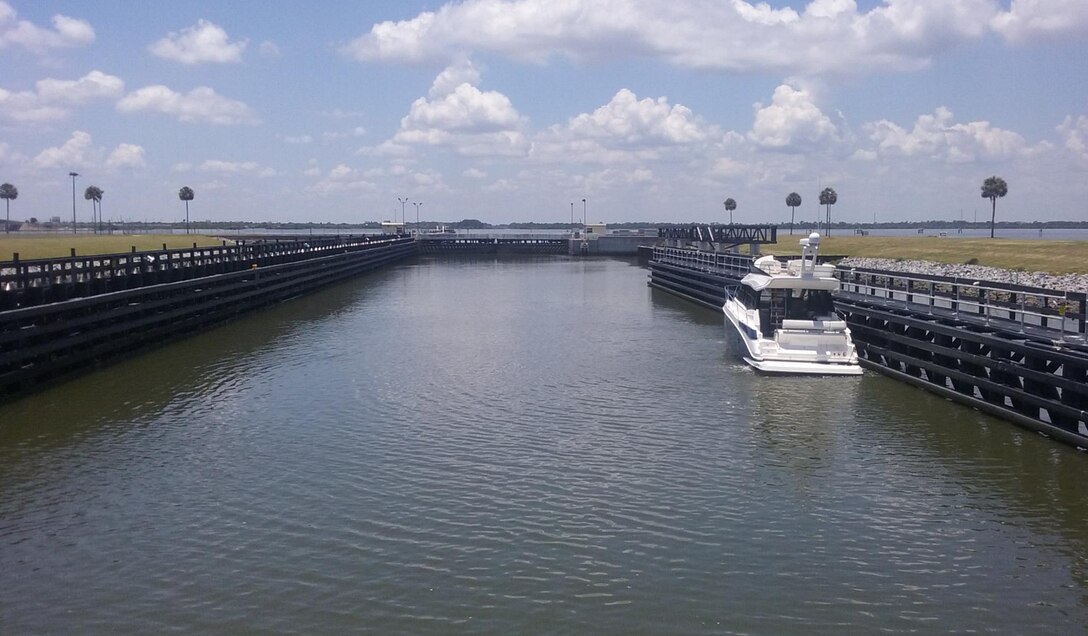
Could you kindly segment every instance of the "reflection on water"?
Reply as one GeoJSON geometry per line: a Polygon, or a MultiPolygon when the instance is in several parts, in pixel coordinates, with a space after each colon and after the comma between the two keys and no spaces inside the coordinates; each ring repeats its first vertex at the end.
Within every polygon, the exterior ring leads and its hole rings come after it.
{"type": "Polygon", "coordinates": [[[773,378],[755,374],[727,352],[721,316],[646,287],[646,271],[621,260],[547,258],[419,260],[280,306],[6,406],[0,409],[0,618],[5,632],[232,631],[426,633],[809,633],[995,630],[1019,633],[1075,633],[1088,627],[1084,558],[1088,551],[1088,512],[1080,491],[1085,457],[1070,449],[872,373],[855,378],[773,378]]]}

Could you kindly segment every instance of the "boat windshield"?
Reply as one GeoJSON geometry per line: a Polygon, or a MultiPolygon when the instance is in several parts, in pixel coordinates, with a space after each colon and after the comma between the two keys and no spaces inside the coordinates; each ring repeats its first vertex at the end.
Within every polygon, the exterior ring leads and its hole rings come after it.
{"type": "Polygon", "coordinates": [[[787,300],[786,318],[793,320],[814,320],[820,317],[835,316],[833,298],[829,290],[810,290],[792,290],[791,297],[787,300]]]}

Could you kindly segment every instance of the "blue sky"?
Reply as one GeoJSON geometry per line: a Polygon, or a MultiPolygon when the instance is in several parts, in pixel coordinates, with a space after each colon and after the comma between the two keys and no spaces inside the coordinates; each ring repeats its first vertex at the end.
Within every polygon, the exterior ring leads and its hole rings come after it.
{"type": "Polygon", "coordinates": [[[170,221],[184,216],[176,191],[185,184],[197,192],[190,209],[195,219],[356,222],[400,216],[400,197],[419,203],[422,219],[565,222],[582,215],[582,198],[591,221],[721,221],[725,197],[737,200],[736,223],[788,222],[787,193],[802,195],[798,218],[815,219],[820,187],[836,188],[835,218],[850,221],[988,218],[989,202],[978,196],[982,179],[996,173],[1009,182],[1009,195],[997,203],[999,220],[1088,220],[1088,3],[1083,0],[833,0],[757,3],[734,0],[471,0],[456,2],[64,2],[0,0],[0,180],[19,187],[13,219],[71,214],[71,171],[79,172],[77,213],[90,219],[82,189],[92,184],[103,188],[105,217],[170,221]]]}

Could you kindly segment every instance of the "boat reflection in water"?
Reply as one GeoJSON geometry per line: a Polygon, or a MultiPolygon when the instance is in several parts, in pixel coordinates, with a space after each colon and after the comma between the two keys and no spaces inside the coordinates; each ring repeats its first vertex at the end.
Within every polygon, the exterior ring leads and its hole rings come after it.
{"type": "Polygon", "coordinates": [[[862,372],[847,324],[835,312],[831,293],[838,289],[838,281],[833,277],[834,266],[815,262],[820,240],[819,233],[813,233],[801,240],[802,256],[784,264],[770,255],[755,259],[751,271],[735,284],[727,286],[723,313],[744,347],[741,353],[746,363],[761,372],[781,374],[858,375],[862,372]]]}

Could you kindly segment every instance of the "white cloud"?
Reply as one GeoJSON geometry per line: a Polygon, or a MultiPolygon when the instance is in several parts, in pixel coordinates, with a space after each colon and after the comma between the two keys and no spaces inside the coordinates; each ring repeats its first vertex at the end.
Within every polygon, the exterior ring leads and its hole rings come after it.
{"type": "Polygon", "coordinates": [[[448,189],[442,177],[439,173],[432,171],[427,171],[423,172],[415,172],[410,175],[409,180],[413,185],[425,188],[429,191],[447,190],[448,189]]]}
{"type": "Polygon", "coordinates": [[[259,177],[271,177],[277,174],[275,170],[271,168],[262,166],[256,162],[251,161],[241,162],[236,162],[220,160],[206,160],[200,165],[199,169],[206,172],[211,172],[223,174],[246,174],[255,175],[259,177]]]}
{"type": "Polygon", "coordinates": [[[764,106],[760,104],[755,105],[756,111],[753,127],[747,136],[750,140],[764,148],[784,149],[813,149],[840,141],[839,131],[831,119],[820,110],[813,101],[812,95],[807,91],[784,84],[775,89],[771,104],[764,106]]]}
{"type": "Polygon", "coordinates": [[[124,82],[118,77],[106,74],[98,70],[94,70],[77,80],[60,80],[49,78],[38,81],[36,85],[39,98],[43,101],[53,103],[62,103],[81,104],[96,98],[113,99],[120,97],[124,89],[124,82]]]}
{"type": "Polygon", "coordinates": [[[91,163],[93,148],[91,135],[79,130],[73,132],[71,137],[61,146],[48,148],[40,152],[33,161],[38,168],[80,168],[91,163]]]}
{"type": "Polygon", "coordinates": [[[22,123],[37,123],[53,121],[63,119],[69,115],[69,110],[59,106],[43,103],[36,94],[28,91],[12,92],[0,88],[0,116],[10,120],[22,123]]]}
{"type": "Polygon", "coordinates": [[[256,171],[260,166],[255,162],[232,162],[220,160],[206,160],[201,164],[200,169],[204,171],[229,173],[250,172],[256,171]]]}
{"type": "Polygon", "coordinates": [[[876,151],[882,156],[921,156],[953,163],[971,162],[980,159],[1005,159],[1020,154],[1026,154],[1037,150],[1028,147],[1023,137],[1014,132],[994,127],[988,122],[952,123],[953,114],[948,108],[940,107],[931,115],[922,115],[916,120],[913,129],[909,131],[887,120],[881,120],[865,125],[871,140],[877,143],[876,151]]]}
{"type": "Polygon", "coordinates": [[[679,67],[751,72],[806,73],[852,73],[893,69],[916,69],[927,65],[934,55],[960,43],[982,37],[996,11],[992,0],[959,0],[955,2],[931,2],[920,0],[887,0],[868,10],[859,10],[854,0],[814,0],[800,14],[792,8],[773,9],[767,4],[737,0],[717,2],[678,2],[635,0],[611,0],[607,2],[536,0],[468,0],[421,13],[410,20],[376,23],[371,30],[340,49],[342,53],[360,61],[386,60],[408,62],[463,58],[478,50],[542,64],[555,55],[575,60],[649,56],[662,58],[679,67]]]}
{"type": "Polygon", "coordinates": [[[666,144],[680,144],[701,141],[707,138],[707,131],[696,118],[690,109],[682,105],[670,105],[665,97],[660,97],[656,100],[645,98],[641,100],[629,89],[624,88],[617,92],[609,103],[597,109],[592,114],[584,113],[572,119],[568,125],[570,132],[577,137],[614,139],[625,145],[636,146],[666,144]]]}
{"type": "Polygon", "coordinates": [[[178,93],[163,85],[153,85],[142,88],[127,95],[117,103],[117,110],[127,113],[150,111],[176,116],[180,121],[193,122],[204,122],[221,125],[238,124],[256,124],[258,120],[252,109],[242,102],[223,97],[209,87],[199,87],[186,94],[178,93]]]}
{"type": "MultiPolygon", "coordinates": [[[[585,186],[587,190],[599,192],[613,190],[620,188],[625,189],[635,186],[645,186],[651,184],[654,180],[654,174],[650,169],[644,168],[628,169],[607,168],[588,174],[585,178],[585,186]]],[[[590,221],[595,217],[594,207],[589,207],[590,221]]]]}
{"type": "Polygon", "coordinates": [[[106,166],[113,169],[124,168],[140,168],[145,167],[145,151],[143,147],[134,144],[122,143],[116,149],[111,152],[106,161],[106,166]]]}
{"type": "Polygon", "coordinates": [[[249,40],[231,42],[223,28],[201,18],[194,26],[188,27],[179,32],[173,32],[149,46],[149,50],[156,56],[190,65],[205,63],[225,63],[240,62],[249,40]]]}
{"type": "Polygon", "coordinates": [[[310,135],[300,135],[298,136],[286,136],[282,137],[283,141],[290,144],[308,144],[313,142],[313,137],[310,135]]]}
{"type": "Polygon", "coordinates": [[[364,127],[358,126],[349,131],[338,132],[328,131],[322,133],[322,139],[327,142],[355,137],[355,138],[364,136],[368,133],[364,127]]]}
{"type": "Polygon", "coordinates": [[[8,2],[0,0],[0,49],[12,46],[18,46],[36,54],[42,54],[51,49],[72,47],[88,45],[95,40],[95,31],[88,22],[59,14],[52,16],[53,29],[41,28],[28,21],[17,19],[17,14],[8,2]]]}
{"type": "Polygon", "coordinates": [[[499,179],[481,188],[484,192],[493,193],[510,193],[519,191],[521,187],[521,183],[519,181],[508,179],[499,179]]]}
{"type": "Polygon", "coordinates": [[[1061,135],[1066,148],[1083,159],[1088,160],[1088,116],[1081,115],[1075,119],[1071,116],[1067,116],[1057,128],[1057,130],[1061,135]]]}
{"type": "Polygon", "coordinates": [[[715,160],[711,167],[710,172],[712,176],[728,178],[734,178],[745,174],[750,170],[749,163],[726,157],[722,157],[715,160]]]}
{"type": "Polygon", "coordinates": [[[993,29],[1012,42],[1021,42],[1032,39],[1043,39],[1058,35],[1078,35],[1082,37],[1088,33],[1088,3],[1083,0],[1012,0],[1009,10],[998,13],[991,21],[993,29]]]}
{"type": "Polygon", "coordinates": [[[429,93],[430,98],[420,98],[414,101],[391,142],[392,146],[419,145],[447,146],[464,155],[524,155],[528,148],[528,142],[522,130],[526,123],[504,94],[494,91],[483,91],[466,81],[455,82],[479,77],[471,66],[457,65],[445,70],[437,77],[429,93]]]}
{"type": "Polygon", "coordinates": [[[0,116],[22,123],[37,123],[61,120],[71,115],[71,106],[80,105],[95,99],[110,99],[118,97],[123,91],[124,83],[120,78],[94,70],[78,80],[60,80],[49,78],[36,82],[36,90],[15,92],[0,89],[0,116]]]}
{"type": "Polygon", "coordinates": [[[0,142],[0,164],[20,164],[25,163],[26,159],[20,152],[14,151],[8,143],[0,142]]]}
{"type": "Polygon", "coordinates": [[[624,88],[618,91],[609,102],[590,113],[582,113],[572,118],[564,125],[555,125],[537,134],[533,140],[532,155],[538,159],[562,161],[572,160],[603,163],[616,162],[636,162],[659,158],[663,151],[690,152],[691,147],[704,145],[722,136],[717,126],[707,125],[687,107],[679,104],[671,105],[665,97],[640,99],[629,89],[624,88]]]}
{"type": "MultiPolygon", "coordinates": [[[[376,185],[362,177],[356,170],[344,164],[337,164],[326,176],[310,187],[306,189],[320,195],[327,195],[341,192],[356,191],[373,191],[377,189],[376,185]]],[[[311,174],[308,169],[307,174],[311,174]]]]}
{"type": "Polygon", "coordinates": [[[511,129],[519,125],[521,117],[506,96],[496,91],[482,91],[476,87],[468,84],[461,84],[451,92],[431,100],[420,98],[413,103],[408,114],[402,121],[402,129],[409,131],[437,131],[491,132],[511,129]]]}
{"type": "Polygon", "coordinates": [[[462,172],[462,175],[468,178],[475,179],[482,179],[488,177],[486,172],[476,168],[469,168],[462,172]]]}
{"type": "Polygon", "coordinates": [[[465,84],[472,86],[478,86],[481,82],[481,74],[474,66],[470,60],[464,60],[446,68],[436,77],[429,92],[430,97],[439,98],[453,93],[460,85],[465,84]]]}

